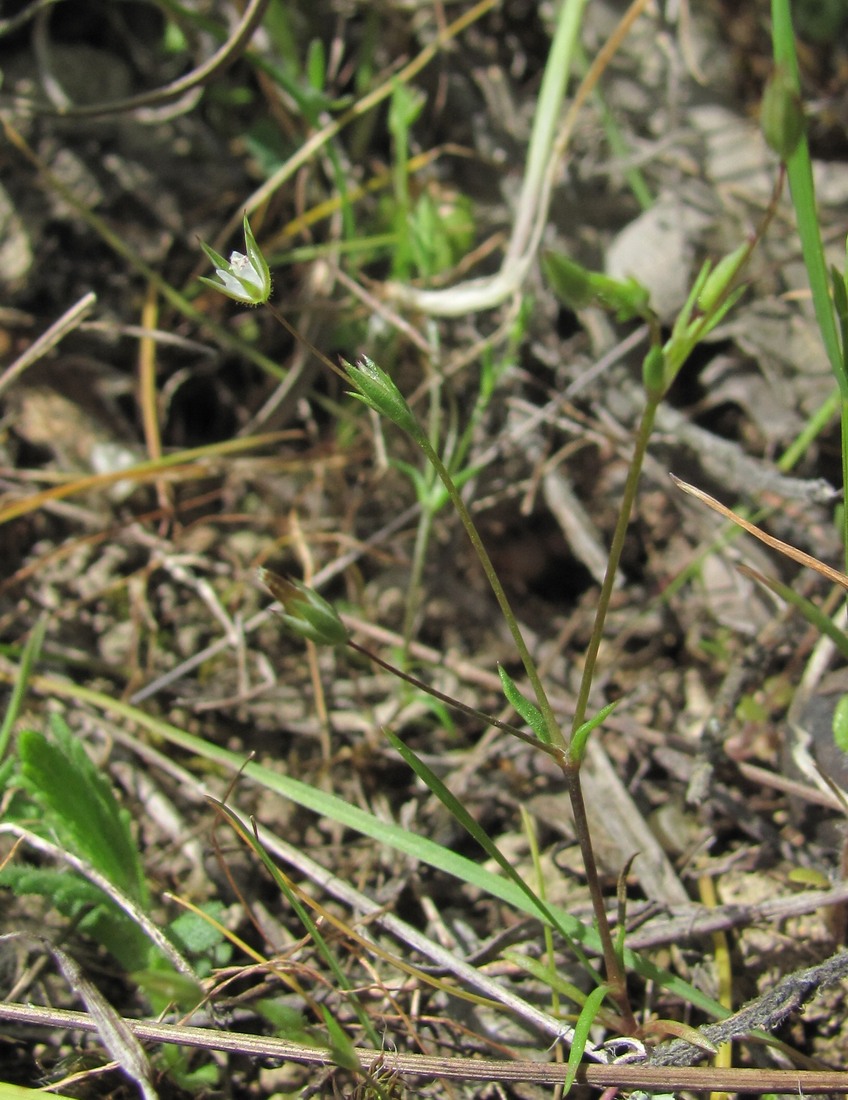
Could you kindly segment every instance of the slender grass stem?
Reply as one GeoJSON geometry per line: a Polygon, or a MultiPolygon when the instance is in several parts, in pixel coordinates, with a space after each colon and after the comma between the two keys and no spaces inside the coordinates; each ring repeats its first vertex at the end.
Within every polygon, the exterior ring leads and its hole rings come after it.
{"type": "MultiPolygon", "coordinates": [[[[589,698],[607,614],[645,455],[661,395],[649,394],[637,435],[611,546],[605,575],[598,601],[593,629],[586,655],[571,731],[571,738],[585,721],[589,698]]],[[[579,844],[612,996],[622,1016],[625,1029],[634,1034],[637,1030],[626,988],[626,980],[619,953],[615,949],[605,907],[580,780],[581,759],[567,758],[562,766],[573,814],[575,831],[579,844]]]]}
{"type": "Polygon", "coordinates": [[[409,650],[412,642],[419,610],[426,556],[432,531],[434,516],[432,511],[425,506],[420,513],[410,569],[403,628],[403,656],[404,664],[408,661],[409,650]]]}

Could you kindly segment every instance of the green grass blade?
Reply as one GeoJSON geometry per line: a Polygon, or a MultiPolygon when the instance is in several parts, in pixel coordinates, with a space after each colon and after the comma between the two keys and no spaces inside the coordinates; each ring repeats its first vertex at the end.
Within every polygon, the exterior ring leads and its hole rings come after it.
{"type": "Polygon", "coordinates": [[[42,618],[36,624],[30,635],[22,654],[18,672],[0,730],[0,762],[6,756],[9,742],[14,725],[21,710],[32,668],[38,658],[44,639],[46,628],[46,619],[42,618]]]}
{"type": "Polygon", "coordinates": [[[806,620],[821,634],[829,637],[843,657],[848,661],[848,634],[837,626],[832,619],[815,604],[789,586],[745,566],[740,566],[740,571],[768,589],[797,609],[806,620]]]}
{"type": "Polygon", "coordinates": [[[600,1009],[608,990],[607,985],[600,985],[589,994],[577,1020],[573,1040],[568,1059],[568,1070],[562,1093],[567,1096],[574,1082],[578,1067],[581,1062],[591,1027],[600,1009]]]}
{"type": "MultiPolygon", "coordinates": [[[[786,165],[804,261],[812,293],[814,310],[828,358],[844,399],[848,399],[848,377],[846,377],[830,293],[830,285],[817,214],[811,160],[806,135],[802,135],[795,150],[789,158],[786,165]]],[[[800,95],[800,79],[789,0],[771,0],[773,52],[776,65],[783,66],[796,91],[800,95]]]]}

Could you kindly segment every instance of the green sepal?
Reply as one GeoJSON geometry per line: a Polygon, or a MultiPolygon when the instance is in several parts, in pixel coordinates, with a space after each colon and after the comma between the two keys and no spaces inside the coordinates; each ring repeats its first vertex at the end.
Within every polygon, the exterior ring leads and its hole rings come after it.
{"type": "Polygon", "coordinates": [[[419,443],[426,438],[411,409],[402,394],[389,375],[364,355],[355,366],[342,359],[342,364],[355,388],[351,395],[394,423],[419,443]]]}
{"type": "Polygon", "coordinates": [[[266,302],[270,296],[272,284],[269,266],[257,244],[245,212],[243,220],[246,254],[235,251],[231,253],[229,261],[204,242],[200,242],[202,250],[215,267],[217,279],[200,277],[199,281],[212,288],[243,304],[256,305],[266,302]]]}
{"type": "Polygon", "coordinates": [[[722,298],[728,293],[734,280],[746,261],[751,249],[750,245],[746,242],[722,258],[709,273],[699,294],[697,304],[702,313],[708,314],[716,308],[722,302],[722,298]]]}
{"type": "Polygon", "coordinates": [[[248,219],[246,211],[243,218],[243,229],[245,240],[247,258],[255,272],[260,278],[263,288],[261,301],[267,300],[271,291],[271,276],[269,266],[256,241],[248,219]]]}
{"type": "Polygon", "coordinates": [[[257,571],[257,578],[282,605],[281,619],[292,632],[318,645],[341,646],[347,644],[348,632],[332,605],[314,590],[300,582],[285,578],[261,566],[257,571]]]}

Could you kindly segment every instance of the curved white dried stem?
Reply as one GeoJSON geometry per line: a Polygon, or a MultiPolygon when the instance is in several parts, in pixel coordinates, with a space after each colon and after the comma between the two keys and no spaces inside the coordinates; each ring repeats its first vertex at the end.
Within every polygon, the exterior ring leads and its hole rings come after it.
{"type": "Polygon", "coordinates": [[[137,924],[154,945],[166,956],[176,970],[197,983],[198,979],[189,963],[165,936],[153,920],[149,917],[130,899],[116,888],[114,884],[85,861],[57,845],[13,823],[2,823],[0,827],[0,835],[5,834],[20,838],[32,849],[71,868],[99,889],[137,924]]]}
{"type": "Polygon", "coordinates": [[[634,21],[647,5],[648,0],[634,0],[606,45],[593,63],[581,84],[558,132],[557,126],[586,0],[564,0],[547,62],[528,151],[525,173],[512,232],[500,269],[494,276],[471,280],[446,289],[428,290],[401,284],[387,284],[386,293],[394,303],[433,316],[459,316],[494,308],[519,293],[537,253],[547,223],[552,191],[580,109],[634,21]]]}

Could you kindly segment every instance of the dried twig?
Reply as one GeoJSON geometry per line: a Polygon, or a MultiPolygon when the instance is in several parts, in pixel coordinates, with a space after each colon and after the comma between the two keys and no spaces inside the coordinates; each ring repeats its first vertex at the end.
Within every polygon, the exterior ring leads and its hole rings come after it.
{"type": "MultiPolygon", "coordinates": [[[[760,1069],[731,1069],[616,1064],[610,1065],[582,1065],[575,1080],[597,1087],[611,1086],[669,1091],[678,1089],[713,1090],[759,1094],[770,1092],[794,1093],[800,1096],[815,1093],[844,1093],[847,1089],[845,1072],[760,1069]]],[[[564,1081],[568,1068],[566,1064],[418,1055],[356,1048],[363,1066],[371,1061],[393,1071],[422,1077],[459,1080],[522,1081],[550,1084],[564,1081]]],[[[252,1036],[219,1030],[128,1020],[124,1021],[140,1040],[289,1060],[309,1065],[331,1066],[330,1051],[267,1036],[252,1036]]],[[[0,1003],[0,1019],[23,1024],[95,1032],[98,1026],[87,1014],[37,1006],[0,1003]]]]}
{"type": "MultiPolygon", "coordinates": [[[[822,963],[786,976],[772,989],[745,1005],[742,1009],[721,1021],[701,1026],[699,1034],[714,1045],[731,1041],[760,1030],[771,1031],[780,1026],[789,1016],[798,1011],[822,988],[848,977],[848,950],[838,952],[822,963]]],[[[656,1048],[648,1060],[651,1065],[674,1066],[692,1065],[706,1056],[704,1050],[684,1040],[676,1040],[656,1048]]],[[[848,1091],[848,1075],[843,1075],[843,1087],[848,1091]]]]}

